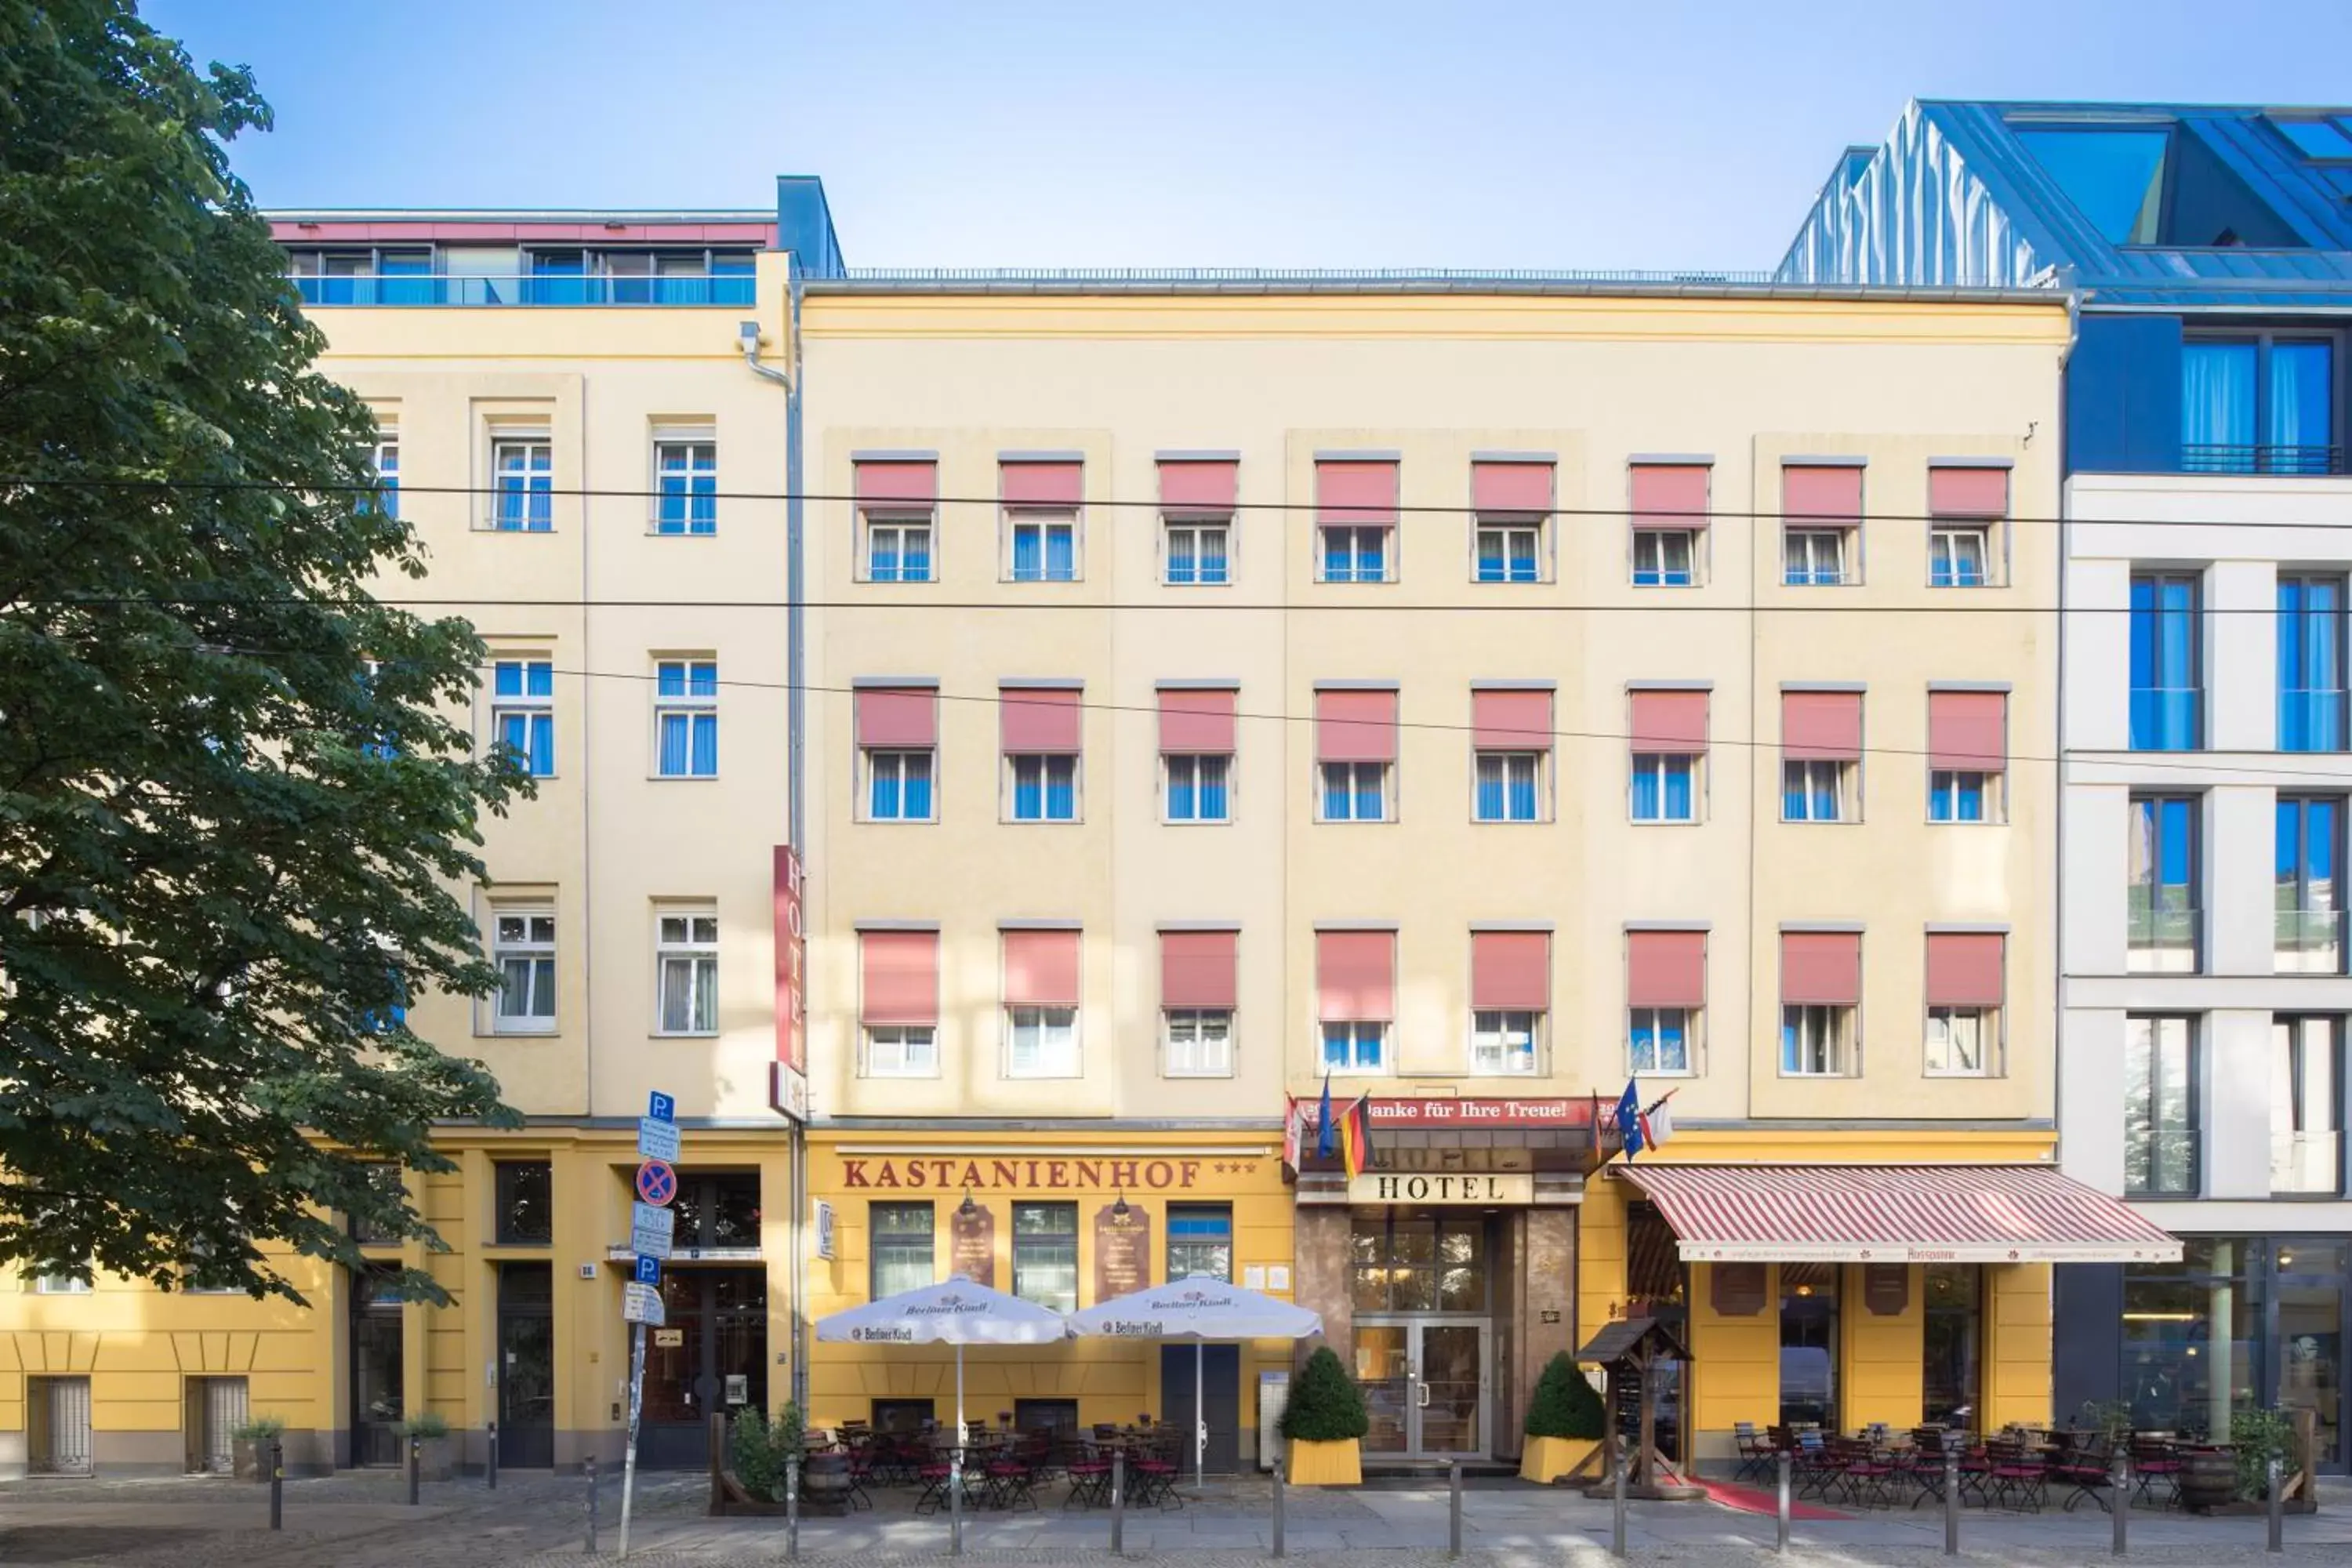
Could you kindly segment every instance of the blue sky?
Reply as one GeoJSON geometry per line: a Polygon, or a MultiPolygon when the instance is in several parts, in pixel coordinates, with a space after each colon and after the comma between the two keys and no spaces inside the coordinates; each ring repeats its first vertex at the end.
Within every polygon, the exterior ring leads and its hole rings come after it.
{"type": "Polygon", "coordinates": [[[1843,145],[1882,140],[1908,97],[2066,97],[2311,103],[2352,99],[2352,5],[2344,0],[1984,0],[1859,4],[1518,4],[1188,0],[1185,5],[763,0],[149,0],[143,12],[197,58],[251,65],[277,111],[277,131],[239,143],[236,164],[265,204],[291,206],[763,206],[778,172],[823,175],[849,261],[871,265],[1771,266],[1843,145]]]}

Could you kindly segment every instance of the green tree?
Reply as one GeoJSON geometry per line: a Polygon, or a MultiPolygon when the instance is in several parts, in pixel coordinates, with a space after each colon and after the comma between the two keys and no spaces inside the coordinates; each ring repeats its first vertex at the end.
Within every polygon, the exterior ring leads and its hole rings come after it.
{"type": "Polygon", "coordinates": [[[1360,1439],[1369,1431],[1369,1417],[1362,1394],[1330,1347],[1315,1349],[1291,1385],[1281,1424],[1281,1434],[1288,1439],[1313,1442],[1360,1439]]]}
{"type": "MultiPolygon", "coordinates": [[[[225,142],[269,119],[247,71],[193,64],[119,0],[0,0],[0,1262],[294,1295],[261,1246],[359,1261],[328,1209],[348,1212],[382,1236],[435,1237],[372,1164],[448,1170],[426,1141],[436,1120],[513,1121],[482,1065],[441,1055],[406,1029],[403,1005],[429,989],[481,995],[496,982],[457,889],[481,879],[477,819],[528,785],[505,759],[477,760],[463,723],[483,651],[465,623],[424,620],[372,600],[370,584],[424,566],[411,532],[369,493],[373,422],[364,406],[312,368],[323,339],[300,315],[265,224],[230,169],[225,142]]],[[[421,1272],[404,1289],[438,1298],[421,1272]]]]}
{"type": "Polygon", "coordinates": [[[1528,1436],[1597,1439],[1605,1434],[1605,1413],[1600,1397],[1566,1352],[1558,1352],[1547,1363],[1535,1387],[1524,1426],[1528,1436]]]}

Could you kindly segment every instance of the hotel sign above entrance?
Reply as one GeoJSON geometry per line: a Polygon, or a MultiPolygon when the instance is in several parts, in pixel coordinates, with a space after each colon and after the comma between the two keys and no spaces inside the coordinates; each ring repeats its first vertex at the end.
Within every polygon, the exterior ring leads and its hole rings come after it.
{"type": "Polygon", "coordinates": [[[1532,1205],[1535,1197],[1535,1178],[1531,1173],[1470,1173],[1371,1172],[1351,1178],[1347,1186],[1348,1202],[1357,1204],[1496,1206],[1532,1205]]]}

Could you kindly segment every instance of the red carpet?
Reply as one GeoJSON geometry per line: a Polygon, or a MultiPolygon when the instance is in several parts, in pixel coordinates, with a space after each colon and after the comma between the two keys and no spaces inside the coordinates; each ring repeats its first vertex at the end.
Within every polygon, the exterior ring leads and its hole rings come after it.
{"type": "MultiPolygon", "coordinates": [[[[1777,1514],[1777,1493],[1742,1485],[1717,1480],[1694,1478],[1695,1483],[1704,1488],[1712,1502],[1736,1511],[1769,1517],[1777,1514]]],[[[1848,1519],[1854,1516],[1791,1499],[1790,1519],[1800,1521],[1825,1521],[1848,1519]]]]}

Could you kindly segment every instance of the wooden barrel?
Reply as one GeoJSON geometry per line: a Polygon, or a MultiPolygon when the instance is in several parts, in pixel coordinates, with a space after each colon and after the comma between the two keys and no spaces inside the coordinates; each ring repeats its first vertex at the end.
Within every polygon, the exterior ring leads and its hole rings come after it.
{"type": "Polygon", "coordinates": [[[2186,1448],[2181,1451],[2182,1468],[2179,1477],[2179,1498],[2184,1507],[2197,1512],[2225,1506],[2235,1500],[2237,1489],[2236,1459],[2233,1450],[2225,1445],[2186,1448]]]}

